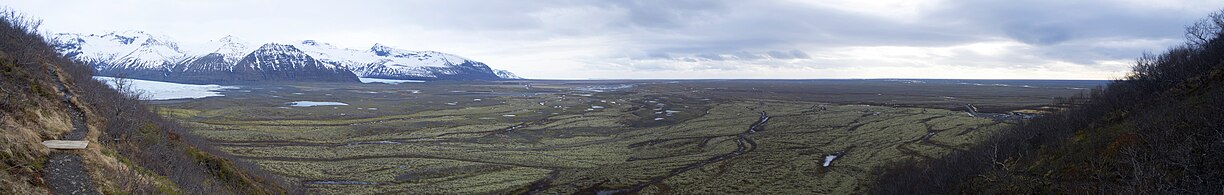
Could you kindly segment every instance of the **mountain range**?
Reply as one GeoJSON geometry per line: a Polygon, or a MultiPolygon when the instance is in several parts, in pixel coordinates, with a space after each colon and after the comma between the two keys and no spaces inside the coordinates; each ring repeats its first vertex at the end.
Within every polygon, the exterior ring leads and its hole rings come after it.
{"type": "Polygon", "coordinates": [[[61,33],[53,35],[51,42],[61,54],[86,63],[95,68],[95,74],[102,76],[120,76],[139,79],[186,83],[206,84],[269,81],[350,82],[358,82],[358,77],[369,78],[420,80],[486,80],[521,79],[508,71],[492,69],[486,64],[451,54],[433,51],[420,51],[404,50],[378,43],[367,49],[355,49],[343,48],[313,40],[306,40],[289,44],[273,43],[254,45],[233,36],[228,36],[199,45],[184,46],[167,37],[139,31],[125,31],[100,34],[61,33]]]}

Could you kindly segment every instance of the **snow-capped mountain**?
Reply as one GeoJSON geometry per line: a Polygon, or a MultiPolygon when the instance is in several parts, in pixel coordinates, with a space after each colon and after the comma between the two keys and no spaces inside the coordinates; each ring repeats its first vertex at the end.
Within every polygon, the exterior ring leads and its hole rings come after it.
{"type": "Polygon", "coordinates": [[[212,40],[203,45],[192,50],[190,55],[197,56],[205,56],[214,53],[221,54],[226,63],[236,63],[257,48],[248,46],[252,44],[232,36],[226,36],[217,40],[212,40]]]}
{"type": "Polygon", "coordinates": [[[234,36],[228,36],[199,45],[181,46],[168,37],[154,35],[140,31],[127,31],[95,34],[60,33],[52,38],[58,50],[65,55],[93,65],[98,75],[126,77],[161,81],[195,83],[217,83],[274,80],[309,81],[357,81],[351,75],[374,78],[432,80],[483,80],[518,79],[506,71],[496,72],[483,63],[445,53],[430,51],[414,51],[398,49],[379,44],[364,50],[339,48],[329,44],[312,41],[304,41],[292,44],[265,44],[258,48],[253,45],[234,36]]]}
{"type": "Polygon", "coordinates": [[[499,78],[504,79],[524,79],[521,77],[519,77],[511,72],[505,70],[495,69],[494,68],[494,72],[499,78]]]}
{"type": "Polygon", "coordinates": [[[247,46],[250,44],[233,36],[227,36],[220,39],[210,41],[200,46],[187,51],[188,58],[178,64],[170,71],[180,73],[176,75],[191,77],[197,74],[205,74],[216,71],[225,72],[232,71],[234,66],[243,58],[257,48],[247,46]]]}
{"type": "Polygon", "coordinates": [[[350,71],[336,65],[322,62],[314,58],[302,51],[290,45],[286,45],[270,43],[262,46],[249,54],[237,63],[232,72],[239,74],[238,79],[251,78],[257,78],[254,74],[258,74],[258,80],[287,80],[291,81],[295,80],[316,81],[347,81],[358,82],[358,78],[350,71]],[[252,76],[242,76],[242,74],[249,74],[252,76]]]}
{"type": "Polygon", "coordinates": [[[130,77],[164,77],[170,68],[186,59],[186,53],[179,47],[177,43],[164,36],[156,36],[140,31],[127,31],[123,32],[113,32],[105,34],[85,34],[63,33],[55,35],[56,48],[63,54],[94,65],[99,75],[124,75],[130,77]]]}
{"type": "Polygon", "coordinates": [[[375,44],[370,49],[362,50],[340,48],[333,45],[312,40],[305,40],[294,45],[322,61],[336,64],[346,67],[361,77],[392,79],[445,80],[493,80],[500,79],[493,70],[483,63],[446,53],[431,51],[414,51],[398,49],[381,44],[375,44]]]}

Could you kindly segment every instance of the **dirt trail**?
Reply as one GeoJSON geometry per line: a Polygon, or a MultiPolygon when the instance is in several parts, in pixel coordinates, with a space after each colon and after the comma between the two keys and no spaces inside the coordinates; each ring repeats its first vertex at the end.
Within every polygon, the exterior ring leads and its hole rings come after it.
{"type": "MultiPolygon", "coordinates": [[[[83,160],[79,154],[69,151],[53,150],[51,153],[43,171],[44,176],[52,194],[100,194],[96,190],[84,167],[83,160]]],[[[59,80],[58,73],[53,70],[48,70],[56,84],[58,90],[64,94],[63,101],[66,104],[72,119],[72,131],[64,135],[61,139],[68,140],[83,140],[88,131],[85,125],[84,117],[82,113],[70,100],[73,94],[65,88],[63,82],[59,80]]]]}

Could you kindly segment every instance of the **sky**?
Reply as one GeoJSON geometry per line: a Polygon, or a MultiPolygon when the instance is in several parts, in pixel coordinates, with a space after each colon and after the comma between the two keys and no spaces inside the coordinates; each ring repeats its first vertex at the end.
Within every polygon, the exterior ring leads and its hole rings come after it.
{"type": "Polygon", "coordinates": [[[171,1],[151,0],[94,1],[90,0],[19,0],[0,3],[12,9],[43,20],[41,32],[105,33],[111,31],[139,30],[166,36],[182,44],[199,44],[230,35],[255,43],[313,40],[361,50],[380,43],[403,49],[438,51],[462,56],[532,79],[809,79],[838,78],[1064,79],[1116,79],[1126,75],[1133,61],[1144,53],[1160,53],[1183,42],[1184,27],[1224,7],[1224,0],[882,0],[698,0],[622,0],[536,0],[532,1],[458,0],[424,1],[420,0],[294,1],[196,0],[171,1]]]}

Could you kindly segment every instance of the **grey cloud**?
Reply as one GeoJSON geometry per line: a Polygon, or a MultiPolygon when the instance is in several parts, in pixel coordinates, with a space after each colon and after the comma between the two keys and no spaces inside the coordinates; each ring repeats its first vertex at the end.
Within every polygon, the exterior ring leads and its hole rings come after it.
{"type": "Polygon", "coordinates": [[[647,57],[655,59],[670,59],[671,57],[669,54],[665,53],[656,52],[654,53],[647,54],[647,57]]]}
{"type": "Polygon", "coordinates": [[[735,52],[733,55],[737,58],[741,60],[755,60],[764,59],[764,57],[759,54],[757,54],[745,51],[738,51],[740,52],[735,52]]]}
{"type": "MultiPolygon", "coordinates": [[[[935,1],[936,6],[920,8],[918,15],[900,19],[787,0],[742,1],[736,0],[631,0],[619,1],[573,0],[507,1],[457,0],[428,2],[379,0],[340,4],[320,1],[223,1],[214,3],[185,3],[168,1],[98,2],[84,1],[72,3],[21,1],[11,3],[13,8],[41,17],[52,31],[97,32],[133,28],[167,33],[181,40],[209,40],[225,34],[248,34],[253,41],[290,36],[318,36],[351,37],[370,34],[384,36],[370,39],[397,40],[408,49],[419,49],[416,43],[445,38],[446,47],[479,54],[464,57],[493,62],[506,58],[518,59],[526,49],[533,53],[571,53],[576,49],[603,53],[580,55],[573,61],[621,64],[635,70],[664,70],[699,63],[715,63],[719,65],[688,67],[725,70],[756,66],[778,66],[785,62],[826,60],[824,52],[849,47],[893,46],[900,47],[942,47],[1009,40],[1027,44],[1026,49],[996,55],[960,55],[964,62],[990,62],[1012,60],[1030,62],[1036,58],[1086,64],[1102,60],[1128,59],[1144,51],[1161,50],[1167,42],[1120,45],[1098,44],[1105,41],[1120,41],[1180,39],[1183,26],[1205,15],[1205,11],[1168,8],[1149,4],[1175,5],[1197,3],[1203,7],[1224,6],[1224,2],[1194,1],[1164,2],[1133,2],[1103,0],[935,1]],[[138,12],[116,12],[80,17],[81,10],[149,8],[138,12]],[[822,57],[813,60],[809,53],[822,57]],[[421,31],[437,34],[421,35],[421,31]]],[[[322,40],[336,44],[367,45],[372,43],[350,43],[322,40]]]]}
{"type": "Polygon", "coordinates": [[[796,57],[788,52],[779,51],[775,50],[770,50],[772,51],[768,51],[767,54],[772,57],[778,59],[792,59],[796,57]]]}
{"type": "Polygon", "coordinates": [[[798,50],[791,50],[790,53],[794,58],[803,59],[810,59],[810,56],[806,53],[802,51],[798,50]]]}
{"type": "Polygon", "coordinates": [[[699,54],[694,57],[696,57],[709,60],[718,61],[722,61],[725,59],[721,56],[722,55],[705,53],[706,54],[699,54]]]}
{"type": "Polygon", "coordinates": [[[673,28],[686,26],[696,20],[700,20],[704,18],[717,17],[719,12],[724,12],[723,1],[691,0],[674,0],[662,1],[640,0],[626,0],[624,1],[607,1],[611,7],[623,9],[628,11],[631,23],[640,27],[663,28],[673,28]]]}
{"type": "Polygon", "coordinates": [[[1062,26],[1049,24],[1037,24],[1022,23],[1018,24],[1009,25],[1002,27],[1005,34],[1016,40],[1033,45],[1047,45],[1060,43],[1071,39],[1072,38],[1068,29],[1062,26]]]}

